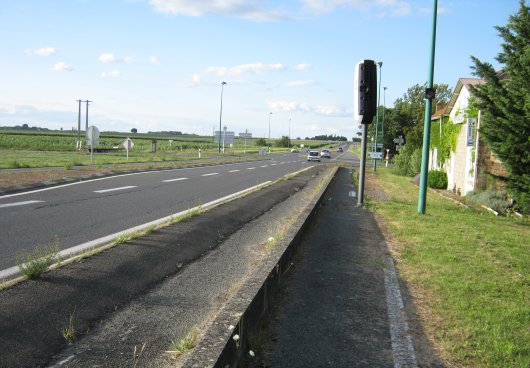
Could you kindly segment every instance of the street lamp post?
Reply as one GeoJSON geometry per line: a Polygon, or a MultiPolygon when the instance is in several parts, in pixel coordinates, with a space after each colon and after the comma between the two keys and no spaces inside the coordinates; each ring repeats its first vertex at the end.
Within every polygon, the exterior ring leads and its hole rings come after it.
{"type": "Polygon", "coordinates": [[[434,70],[435,54],[436,34],[437,12],[437,5],[438,1],[434,0],[433,8],[432,31],[431,37],[430,64],[429,77],[428,84],[425,95],[426,104],[425,105],[424,128],[423,136],[422,159],[420,177],[420,184],[418,200],[418,214],[425,214],[426,204],[426,196],[428,172],[429,152],[431,122],[432,100],[436,94],[433,88],[434,70]]]}
{"type": "Polygon", "coordinates": [[[221,94],[220,113],[219,132],[219,146],[218,144],[219,155],[221,152],[221,137],[222,113],[222,108],[223,90],[223,86],[227,84],[224,80],[221,84],[222,89],[221,94]]]}
{"type": "MultiPolygon", "coordinates": [[[[376,118],[376,125],[375,140],[374,151],[372,152],[377,152],[378,136],[379,115],[380,98],[381,84],[381,75],[383,62],[379,61],[381,62],[376,63],[379,65],[379,77],[378,84],[379,82],[378,93],[377,103],[376,118]]],[[[373,163],[373,171],[376,172],[377,162],[377,158],[374,158],[373,163]]]]}
{"type": "Polygon", "coordinates": [[[290,149],[290,128],[291,118],[289,119],[288,132],[288,143],[290,149]]]}
{"type": "Polygon", "coordinates": [[[381,143],[382,141],[383,146],[381,151],[384,152],[384,128],[386,103],[386,93],[387,87],[383,87],[383,104],[382,123],[382,138],[381,143]]]}
{"type": "Polygon", "coordinates": [[[270,129],[271,115],[274,113],[270,112],[269,115],[269,121],[268,138],[270,141],[270,129]]]}

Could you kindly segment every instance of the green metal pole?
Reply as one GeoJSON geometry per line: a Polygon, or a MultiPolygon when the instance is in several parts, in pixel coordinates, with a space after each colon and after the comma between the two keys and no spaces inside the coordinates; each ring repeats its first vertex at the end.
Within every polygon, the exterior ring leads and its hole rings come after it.
{"type": "MultiPolygon", "coordinates": [[[[428,171],[428,162],[429,158],[428,155],[430,139],[431,116],[432,106],[432,98],[426,98],[426,102],[424,122],[424,129],[422,153],[422,158],[420,178],[420,184],[418,202],[418,214],[425,214],[426,202],[426,191],[428,171]]],[[[432,30],[432,34],[430,58],[430,68],[428,84],[428,88],[433,89],[434,66],[435,56],[436,33],[437,11],[437,0],[434,0],[433,11],[432,30]]]]}
{"type": "MultiPolygon", "coordinates": [[[[379,77],[378,84],[379,82],[378,93],[377,103],[376,118],[376,126],[375,139],[374,148],[373,152],[377,152],[378,136],[379,115],[380,96],[381,86],[381,71],[383,63],[382,62],[378,62],[379,68],[379,77]]],[[[377,163],[377,159],[373,158],[373,171],[376,172],[377,163]]]]}
{"type": "Polygon", "coordinates": [[[383,145],[382,150],[380,151],[384,152],[384,129],[385,115],[386,97],[386,93],[387,87],[383,87],[383,104],[382,123],[382,131],[381,136],[382,134],[382,139],[381,141],[383,145]]]}

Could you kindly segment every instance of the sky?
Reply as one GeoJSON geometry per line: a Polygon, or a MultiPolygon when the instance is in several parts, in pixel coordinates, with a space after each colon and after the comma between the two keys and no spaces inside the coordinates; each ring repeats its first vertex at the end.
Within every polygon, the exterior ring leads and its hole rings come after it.
{"type": "MultiPolygon", "coordinates": [[[[102,131],[173,131],[209,135],[218,130],[222,95],[222,125],[237,134],[246,130],[256,137],[268,137],[275,138],[290,134],[291,138],[333,134],[354,138],[358,128],[353,119],[353,76],[355,64],[360,60],[369,59],[383,62],[381,70],[381,103],[389,107],[413,85],[428,81],[433,8],[434,0],[60,0],[1,0],[0,5],[0,126],[28,125],[54,129],[77,129],[79,99],[94,101],[89,104],[89,123],[102,131]]],[[[460,77],[472,77],[470,55],[499,67],[495,60],[502,42],[493,26],[506,24],[509,16],[516,13],[519,7],[519,0],[439,0],[434,83],[447,83],[453,88],[460,77]]],[[[85,126],[85,103],[80,120],[85,126]]]]}

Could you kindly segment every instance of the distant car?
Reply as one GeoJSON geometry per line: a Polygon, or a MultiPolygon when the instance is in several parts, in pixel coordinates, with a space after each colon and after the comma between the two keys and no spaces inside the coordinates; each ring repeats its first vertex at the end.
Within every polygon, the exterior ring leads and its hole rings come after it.
{"type": "Polygon", "coordinates": [[[314,150],[310,150],[308,153],[307,157],[307,161],[316,161],[321,162],[321,158],[319,152],[319,151],[314,150]]]}
{"type": "Polygon", "coordinates": [[[343,152],[343,148],[342,147],[338,147],[336,151],[339,152],[343,152]]]}
{"type": "Polygon", "coordinates": [[[320,154],[321,158],[331,158],[331,156],[329,150],[325,149],[323,149],[320,154]]]}

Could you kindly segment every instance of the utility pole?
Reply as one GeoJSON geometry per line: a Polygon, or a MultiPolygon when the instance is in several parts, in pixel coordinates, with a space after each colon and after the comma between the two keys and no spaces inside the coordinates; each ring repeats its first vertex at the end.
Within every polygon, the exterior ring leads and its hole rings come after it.
{"type": "Polygon", "coordinates": [[[79,99],[80,100],[77,100],[79,106],[78,107],[78,132],[76,145],[76,149],[79,150],[80,150],[82,146],[81,143],[80,133],[81,115],[81,102],[83,102],[79,99]]]}
{"type": "Polygon", "coordinates": [[[92,101],[87,100],[85,101],[86,103],[86,128],[85,133],[88,132],[88,106],[90,102],[94,102],[92,101]]]}

